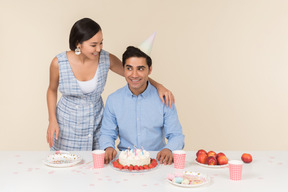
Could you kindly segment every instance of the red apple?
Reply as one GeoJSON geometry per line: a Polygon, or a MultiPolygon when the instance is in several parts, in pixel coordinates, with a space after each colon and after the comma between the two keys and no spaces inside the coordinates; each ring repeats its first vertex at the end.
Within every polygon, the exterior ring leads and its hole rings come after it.
{"type": "Polygon", "coordinates": [[[221,156],[227,156],[222,152],[221,152],[217,154],[217,158],[221,156]]]}
{"type": "Polygon", "coordinates": [[[198,156],[198,155],[202,154],[206,154],[207,156],[207,152],[205,150],[201,149],[197,151],[199,152],[196,153],[197,158],[198,156]]]}
{"type": "Polygon", "coordinates": [[[204,164],[206,164],[207,158],[208,158],[207,154],[203,154],[205,153],[201,154],[198,155],[196,161],[197,159],[197,162],[204,164]]]}
{"type": "Polygon", "coordinates": [[[207,159],[207,164],[210,165],[217,165],[217,161],[215,157],[211,156],[210,155],[207,159]]]}
{"type": "Polygon", "coordinates": [[[224,165],[228,163],[228,158],[224,155],[217,157],[218,165],[224,165]]]}
{"type": "Polygon", "coordinates": [[[207,154],[208,157],[213,156],[216,160],[217,156],[216,152],[212,151],[209,151],[207,154]]]}
{"type": "Polygon", "coordinates": [[[250,154],[246,153],[245,153],[243,154],[242,154],[241,158],[244,163],[248,163],[252,162],[252,156],[250,154]]]}

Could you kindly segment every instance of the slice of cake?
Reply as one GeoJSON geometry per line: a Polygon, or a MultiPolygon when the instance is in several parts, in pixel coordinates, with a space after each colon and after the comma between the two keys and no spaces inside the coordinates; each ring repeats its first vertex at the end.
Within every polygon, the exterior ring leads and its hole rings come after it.
{"type": "Polygon", "coordinates": [[[136,166],[134,165],[141,166],[150,164],[151,159],[150,158],[150,154],[149,152],[142,149],[135,149],[137,148],[129,150],[121,151],[119,157],[119,163],[124,166],[128,165],[129,166],[131,165],[136,166]]]}

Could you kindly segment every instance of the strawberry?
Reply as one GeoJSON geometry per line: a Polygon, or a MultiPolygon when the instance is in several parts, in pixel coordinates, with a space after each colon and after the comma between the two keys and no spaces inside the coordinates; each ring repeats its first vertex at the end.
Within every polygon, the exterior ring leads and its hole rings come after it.
{"type": "Polygon", "coordinates": [[[115,162],[114,160],[113,165],[115,168],[118,168],[119,164],[116,160],[115,162]]]}
{"type": "Polygon", "coordinates": [[[129,168],[127,164],[125,167],[124,165],[124,169],[128,169],[129,168]]]}
{"type": "Polygon", "coordinates": [[[119,164],[118,168],[121,170],[122,168],[123,170],[123,165],[119,164]]]}
{"type": "Polygon", "coordinates": [[[139,170],[143,170],[144,169],[143,166],[139,166],[139,170]]]}
{"type": "Polygon", "coordinates": [[[157,161],[155,160],[157,159],[153,159],[151,164],[155,167],[158,165],[157,161]]]}
{"type": "Polygon", "coordinates": [[[133,166],[131,164],[129,167],[129,171],[132,171],[133,170],[133,166]]]}
{"type": "Polygon", "coordinates": [[[144,165],[143,167],[144,169],[148,169],[150,168],[146,165],[144,165]]]}
{"type": "Polygon", "coordinates": [[[151,164],[149,164],[148,166],[149,168],[153,168],[155,167],[151,164]]]}
{"type": "Polygon", "coordinates": [[[139,170],[139,168],[136,164],[134,167],[134,170],[139,170]]]}

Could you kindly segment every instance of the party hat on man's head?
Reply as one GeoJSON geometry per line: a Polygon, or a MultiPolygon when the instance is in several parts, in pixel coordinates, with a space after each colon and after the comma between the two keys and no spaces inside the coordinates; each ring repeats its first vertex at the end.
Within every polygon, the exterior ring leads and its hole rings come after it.
{"type": "Polygon", "coordinates": [[[156,33],[155,31],[153,34],[138,46],[138,48],[149,56],[150,56],[154,40],[156,33]]]}

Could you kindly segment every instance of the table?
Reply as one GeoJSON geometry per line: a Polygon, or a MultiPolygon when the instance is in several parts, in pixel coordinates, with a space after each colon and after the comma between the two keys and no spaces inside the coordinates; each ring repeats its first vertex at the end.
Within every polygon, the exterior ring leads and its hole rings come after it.
{"type": "MultiPolygon", "coordinates": [[[[47,156],[53,152],[47,151],[0,151],[0,157],[1,161],[0,168],[0,192],[6,192],[29,191],[63,191],[76,192],[99,191],[104,192],[108,191],[127,192],[131,191],[136,192],[146,191],[153,192],[160,192],[165,191],[169,192],[180,191],[214,191],[240,192],[261,191],[288,191],[287,178],[288,180],[288,151],[244,151],[253,155],[253,162],[250,164],[243,164],[242,181],[233,181],[229,179],[229,168],[208,168],[197,165],[194,161],[196,151],[187,151],[185,166],[185,170],[201,172],[210,176],[211,180],[209,184],[195,188],[185,188],[174,186],[166,181],[167,175],[176,171],[172,165],[161,165],[154,170],[144,173],[125,173],[115,170],[108,165],[101,169],[93,169],[92,157],[92,153],[87,151],[71,152],[84,158],[82,162],[72,167],[64,168],[57,168],[49,167],[43,164],[42,160],[47,158],[47,156]]],[[[242,151],[223,151],[229,159],[241,159],[242,151]]],[[[156,157],[157,152],[151,152],[152,159],[156,157]]]]}

